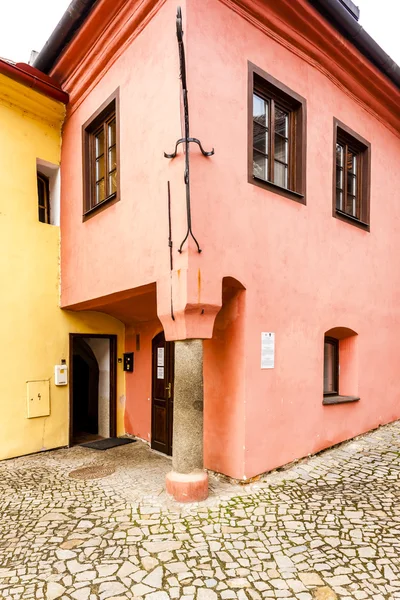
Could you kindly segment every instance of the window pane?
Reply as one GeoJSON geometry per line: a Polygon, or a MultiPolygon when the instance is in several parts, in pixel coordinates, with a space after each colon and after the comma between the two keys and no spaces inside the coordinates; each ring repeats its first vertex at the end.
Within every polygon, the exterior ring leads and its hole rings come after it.
{"type": "Polygon", "coordinates": [[[347,171],[350,173],[356,174],[356,168],[357,158],[353,151],[348,148],[347,155],[347,171]]]}
{"type": "Polygon", "coordinates": [[[115,118],[108,126],[108,145],[109,147],[115,144],[116,144],[116,123],[115,118]]]}
{"type": "Polygon", "coordinates": [[[45,223],[47,222],[46,215],[46,211],[44,207],[40,207],[40,205],[38,210],[39,212],[38,216],[39,218],[39,222],[45,223]]]}
{"type": "Polygon", "coordinates": [[[117,166],[116,159],[116,148],[115,145],[112,149],[111,147],[109,151],[108,164],[108,170],[109,172],[115,170],[117,166]]]}
{"type": "Polygon", "coordinates": [[[115,171],[109,174],[109,193],[110,195],[117,192],[117,172],[115,171]]]}
{"type": "Polygon", "coordinates": [[[357,207],[356,198],[353,196],[348,194],[347,196],[345,212],[350,215],[354,217],[358,218],[357,213],[357,207]]]}
{"type": "Polygon", "coordinates": [[[347,174],[347,193],[346,208],[346,212],[350,215],[358,218],[357,209],[357,180],[356,176],[349,172],[347,174]]]}
{"type": "Polygon", "coordinates": [[[258,123],[264,126],[264,127],[268,127],[268,102],[261,98],[255,94],[253,94],[253,119],[258,123]]]}
{"type": "Polygon", "coordinates": [[[40,222],[45,223],[49,223],[49,194],[48,181],[46,177],[38,173],[37,178],[38,204],[38,217],[40,222]]]}
{"type": "Polygon", "coordinates": [[[288,141],[283,137],[279,135],[275,134],[275,159],[287,164],[288,162],[288,141]]]}
{"type": "Polygon", "coordinates": [[[96,183],[96,197],[95,201],[97,205],[100,202],[105,199],[105,182],[103,178],[102,180],[96,183]]]}
{"type": "Polygon", "coordinates": [[[286,188],[288,187],[287,166],[283,164],[279,163],[275,161],[274,166],[274,182],[275,184],[280,186],[286,188]]]}
{"type": "Polygon", "coordinates": [[[343,210],[343,193],[341,190],[337,189],[336,190],[336,205],[337,209],[342,210],[343,210]]]}
{"type": "Polygon", "coordinates": [[[104,154],[102,157],[97,159],[96,162],[96,181],[98,181],[103,178],[104,178],[104,154]]]}
{"type": "Polygon", "coordinates": [[[350,194],[355,196],[356,194],[356,176],[355,176],[348,172],[347,177],[347,192],[350,194]]]}
{"type": "Polygon", "coordinates": [[[96,158],[104,154],[104,130],[101,130],[95,137],[95,150],[96,158]]]}
{"type": "Polygon", "coordinates": [[[336,188],[343,190],[343,169],[337,166],[336,169],[336,188]]]}
{"type": "Polygon", "coordinates": [[[275,133],[279,134],[285,137],[288,137],[288,127],[289,117],[288,113],[282,110],[275,105],[275,133]]]}
{"type": "Polygon", "coordinates": [[[45,206],[46,198],[46,189],[44,181],[39,177],[37,178],[38,200],[40,206],[45,206]]]}
{"type": "Polygon", "coordinates": [[[337,166],[343,167],[344,154],[344,150],[343,146],[338,143],[336,145],[336,162],[337,166]]]}
{"type": "Polygon", "coordinates": [[[268,176],[268,158],[258,152],[255,149],[253,152],[253,172],[254,176],[262,179],[267,180],[268,176]]]}
{"type": "Polygon", "coordinates": [[[324,393],[334,393],[339,391],[335,389],[336,385],[336,347],[332,343],[326,342],[324,344],[324,393]]]}
{"type": "Polygon", "coordinates": [[[260,126],[254,122],[253,133],[253,144],[254,148],[264,154],[268,154],[268,130],[265,128],[260,126]]]}

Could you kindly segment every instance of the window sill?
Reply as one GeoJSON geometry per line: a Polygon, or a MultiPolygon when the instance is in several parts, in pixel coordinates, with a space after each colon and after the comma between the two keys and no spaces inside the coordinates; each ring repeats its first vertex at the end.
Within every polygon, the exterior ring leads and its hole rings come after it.
{"type": "Polygon", "coordinates": [[[285,197],[296,201],[305,205],[306,203],[304,194],[299,193],[295,191],[284,188],[274,183],[260,178],[253,175],[249,177],[249,182],[257,186],[275,193],[285,197]]]}
{"type": "Polygon", "coordinates": [[[85,221],[93,216],[98,213],[119,201],[119,197],[117,193],[115,193],[110,196],[98,204],[89,209],[83,213],[83,221],[85,221]]]}
{"type": "Polygon", "coordinates": [[[359,401],[361,397],[349,396],[342,396],[339,395],[335,396],[325,396],[323,399],[323,405],[330,405],[347,403],[359,401]]]}
{"type": "Polygon", "coordinates": [[[356,218],[349,215],[343,211],[342,211],[336,208],[334,216],[339,219],[350,224],[354,225],[359,228],[365,231],[370,231],[370,225],[356,218]]]}

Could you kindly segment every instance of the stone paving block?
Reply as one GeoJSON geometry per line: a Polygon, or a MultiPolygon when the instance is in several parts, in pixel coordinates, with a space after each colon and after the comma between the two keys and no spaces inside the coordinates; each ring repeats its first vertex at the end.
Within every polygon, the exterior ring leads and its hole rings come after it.
{"type": "Polygon", "coordinates": [[[223,478],[210,474],[211,495],[207,501],[191,506],[176,505],[163,492],[165,474],[169,468],[168,460],[152,453],[143,442],[115,449],[105,457],[78,447],[0,462],[0,597],[9,600],[116,600],[142,598],[146,600],[231,600],[287,599],[301,600],[400,600],[399,550],[400,526],[399,486],[400,476],[400,423],[395,423],[283,470],[261,477],[257,483],[246,486],[233,485],[223,478]],[[73,480],[67,474],[77,468],[104,463],[116,470],[107,478],[90,481],[73,480]]]}

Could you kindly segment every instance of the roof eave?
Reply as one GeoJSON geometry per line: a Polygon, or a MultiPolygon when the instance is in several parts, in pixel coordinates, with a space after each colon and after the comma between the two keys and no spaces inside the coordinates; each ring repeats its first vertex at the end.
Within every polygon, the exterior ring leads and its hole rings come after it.
{"type": "Polygon", "coordinates": [[[35,68],[22,63],[13,64],[0,58],[0,73],[19,83],[37,91],[57,101],[67,104],[69,100],[68,94],[61,89],[56,82],[52,81],[50,77],[46,76],[35,68]]]}
{"type": "Polygon", "coordinates": [[[99,0],[72,0],[66,11],[42,49],[37,56],[33,64],[34,67],[47,74],[51,71],[65,47],[66,47],[83,24],[98,1],[99,0]]]}
{"type": "Polygon", "coordinates": [[[320,13],[325,18],[372,63],[394,83],[400,89],[400,68],[396,63],[377,43],[363,28],[347,9],[340,0],[308,0],[320,13]]]}
{"type": "MultiPolygon", "coordinates": [[[[393,60],[362,27],[345,6],[341,0],[308,0],[320,13],[374,65],[400,89],[400,68],[393,60]]],[[[33,66],[47,74],[51,72],[63,51],[81,27],[95,6],[101,0],[73,0],[43,48],[38,55],[33,66]]]]}

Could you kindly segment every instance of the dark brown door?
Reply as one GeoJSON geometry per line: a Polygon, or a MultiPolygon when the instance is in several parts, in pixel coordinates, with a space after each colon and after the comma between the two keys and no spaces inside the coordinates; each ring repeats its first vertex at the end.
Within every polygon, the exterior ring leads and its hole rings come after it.
{"type": "Polygon", "coordinates": [[[168,455],[172,455],[173,401],[174,361],[174,343],[165,341],[164,331],[162,332],[153,339],[152,348],[152,426],[151,447],[156,450],[168,455]]]}

